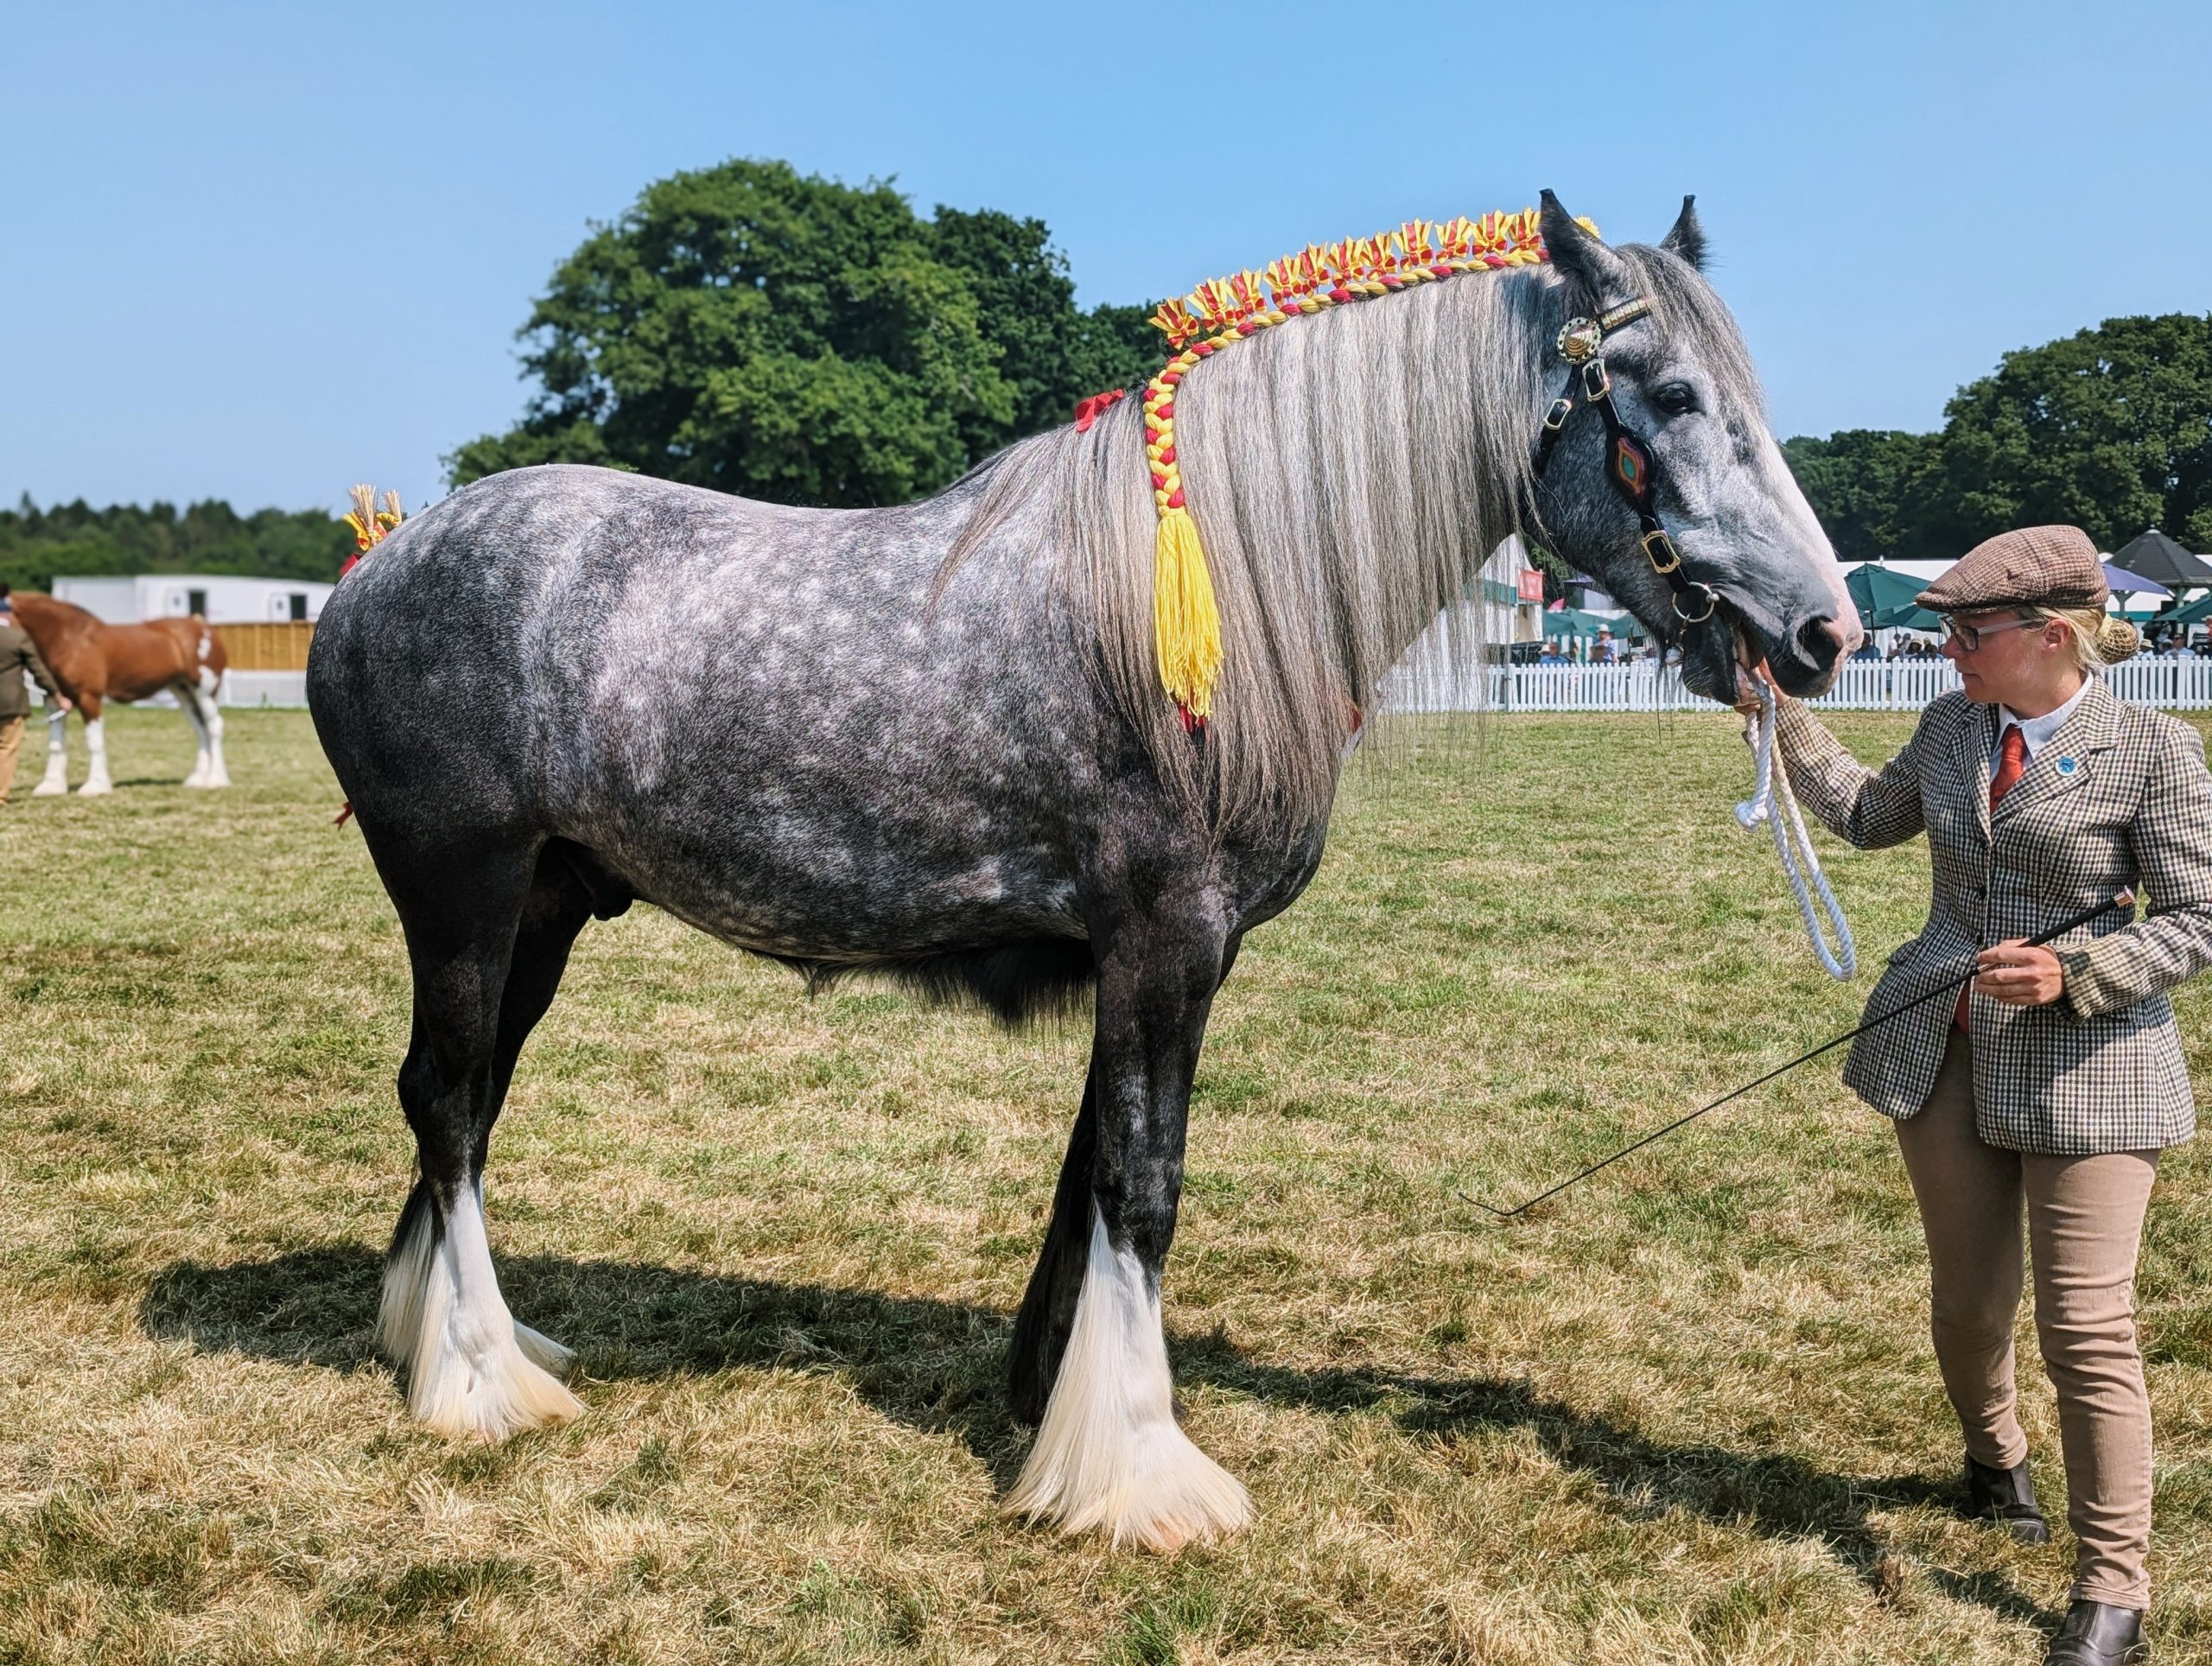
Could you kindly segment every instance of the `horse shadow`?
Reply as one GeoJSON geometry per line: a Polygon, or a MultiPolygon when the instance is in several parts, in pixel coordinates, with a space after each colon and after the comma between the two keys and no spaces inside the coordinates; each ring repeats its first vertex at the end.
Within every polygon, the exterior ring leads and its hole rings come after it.
{"type": "MultiPolygon", "coordinates": [[[[697,1272],[646,1263],[528,1256],[500,1260],[500,1281],[517,1317],[576,1348],[582,1375],[601,1381],[649,1379],[740,1368],[834,1374],[889,1419],[961,1440],[1005,1491],[1020,1469],[1029,1433],[1006,1411],[1003,1372],[1013,1315],[995,1309],[932,1298],[697,1272]]],[[[1443,1441],[1526,1430],[1554,1460],[1591,1478],[1608,1507],[1628,1519],[1651,1520],[1675,1510],[1776,1540],[1817,1540],[1885,1600],[1896,1595],[1898,1566],[1872,1518],[1885,1509],[1961,1503],[1961,1484],[1912,1473],[1857,1477],[1825,1469],[1802,1457],[1661,1441],[1501,1377],[1433,1377],[1361,1367],[1303,1369],[1259,1361],[1217,1334],[1169,1339],[1178,1380],[1322,1414],[1382,1411],[1410,1435],[1443,1441]]],[[[384,1263],[365,1246],[332,1246],[220,1266],[180,1261],[156,1274],[139,1307],[149,1336],[189,1342],[197,1349],[346,1371],[384,1370],[370,1342],[384,1263]]],[[[1926,1576],[1946,1595],[2049,1631],[2058,1618],[1998,1573],[1929,1567],[1926,1576]]]]}

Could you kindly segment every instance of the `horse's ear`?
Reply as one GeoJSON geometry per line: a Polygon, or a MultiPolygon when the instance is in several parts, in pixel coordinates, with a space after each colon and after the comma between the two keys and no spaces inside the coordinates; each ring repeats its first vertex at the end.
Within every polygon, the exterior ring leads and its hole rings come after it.
{"type": "Polygon", "coordinates": [[[1695,213],[1694,194],[1686,194],[1678,219],[1662,241],[1661,248],[1675,255],[1701,274],[1706,269],[1707,250],[1705,236],[1695,213]]]}
{"type": "Polygon", "coordinates": [[[1548,188],[1541,194],[1541,227],[1551,264],[1567,278],[1582,290],[1589,305],[1599,308],[1630,295],[1633,282],[1624,262],[1593,233],[1579,224],[1548,188]]]}

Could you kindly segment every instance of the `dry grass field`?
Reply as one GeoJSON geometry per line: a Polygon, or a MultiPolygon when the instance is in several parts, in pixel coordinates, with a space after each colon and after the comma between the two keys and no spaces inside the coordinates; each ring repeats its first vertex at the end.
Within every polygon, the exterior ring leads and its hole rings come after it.
{"type": "MultiPolygon", "coordinates": [[[[1001,1362],[1081,1082],[1080,1030],[1017,1036],[865,986],[810,1001],[783,970],[733,955],[646,907],[585,932],[561,1000],[525,1052],[486,1180],[493,1249],[517,1315],[580,1349],[586,1419],[494,1448],[450,1444],[413,1427],[369,1341],[380,1260],[412,1163],[391,1084],[405,1040],[406,983],[397,931],[302,713],[234,715],[232,792],[186,793],[187,734],[171,713],[114,718],[115,798],[14,802],[0,832],[0,1662],[1948,1662],[2036,1660],[2063,1604],[2072,1542],[2031,1550],[1956,1520],[1958,1444],[1924,1341],[1923,1266],[1911,1203],[1885,1126],[1843,1095],[1826,1059],[1505,1227],[1452,1196],[1517,1196],[1853,1021],[1871,979],[1836,987],[1813,967],[1768,849],[1733,826],[1749,765],[1726,719],[1500,718],[1465,756],[1357,785],[1308,897],[1253,938],[1219,1004],[1198,1084],[1183,1224],[1169,1268],[1168,1329],[1195,1438],[1251,1486],[1260,1522],[1245,1538],[1166,1559],[1045,1535],[999,1513],[1028,1438],[1002,1410],[1001,1362]]],[[[2212,1168],[2198,1147],[2172,1154],[2155,1201],[2139,1294],[2160,1439],[2153,1624],[2162,1662],[2212,1661],[2212,1168]]],[[[1917,922],[1926,878],[1922,847],[1831,860],[1871,967],[1917,922]]],[[[2049,1388],[2024,1383],[2039,1484],[2063,1502],[2049,1388]]],[[[2212,989],[2184,996],[2199,1088],[2212,1087],[2212,989]]],[[[1837,727],[1870,760],[1904,738],[1904,719],[1861,716],[1837,727]]]]}

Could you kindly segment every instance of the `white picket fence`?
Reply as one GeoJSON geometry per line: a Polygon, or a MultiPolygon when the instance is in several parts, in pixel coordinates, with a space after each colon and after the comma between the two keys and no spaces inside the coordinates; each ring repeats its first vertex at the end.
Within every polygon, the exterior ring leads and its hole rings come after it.
{"type": "MultiPolygon", "coordinates": [[[[1713,703],[1685,690],[1679,673],[1643,661],[1618,665],[1500,666],[1459,677],[1446,677],[1416,661],[1397,669],[1386,679],[1384,703],[1389,709],[1428,712],[1458,711],[1631,712],[1713,710],[1713,703]]],[[[1831,690],[1812,703],[1839,709],[1916,711],[1961,683],[1948,661],[1847,662],[1831,690]]],[[[2171,709],[2212,709],[2212,659],[2192,658],[2130,660],[2103,673],[2113,693],[2126,701],[2171,709]]]]}

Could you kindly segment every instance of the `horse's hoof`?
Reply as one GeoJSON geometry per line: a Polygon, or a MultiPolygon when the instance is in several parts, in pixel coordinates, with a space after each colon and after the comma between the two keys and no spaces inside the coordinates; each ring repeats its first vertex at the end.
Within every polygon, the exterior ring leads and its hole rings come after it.
{"type": "Polygon", "coordinates": [[[1046,1424],[1004,1507],[1008,1512],[1058,1526],[1067,1534],[1101,1530],[1116,1545],[1129,1542],[1156,1553],[1171,1553],[1188,1543],[1233,1536],[1250,1523],[1253,1506],[1246,1489],[1187,1439],[1170,1418],[1116,1432],[1094,1425],[1077,1433],[1048,1413],[1046,1424]]]}
{"type": "MultiPolygon", "coordinates": [[[[511,1337],[467,1357],[448,1343],[418,1352],[410,1370],[410,1406],[416,1417],[450,1439],[475,1439],[496,1443],[530,1428],[564,1424],[581,1416],[586,1408],[563,1383],[531,1358],[518,1339],[511,1337]]],[[[544,1346],[557,1347],[532,1332],[532,1340],[544,1346]]]]}
{"type": "Polygon", "coordinates": [[[66,796],[68,791],[66,783],[42,782],[34,789],[30,796],[38,798],[57,796],[66,796]]]}
{"type": "Polygon", "coordinates": [[[88,781],[79,791],[79,796],[104,796],[111,793],[114,791],[111,782],[88,781]]]}

